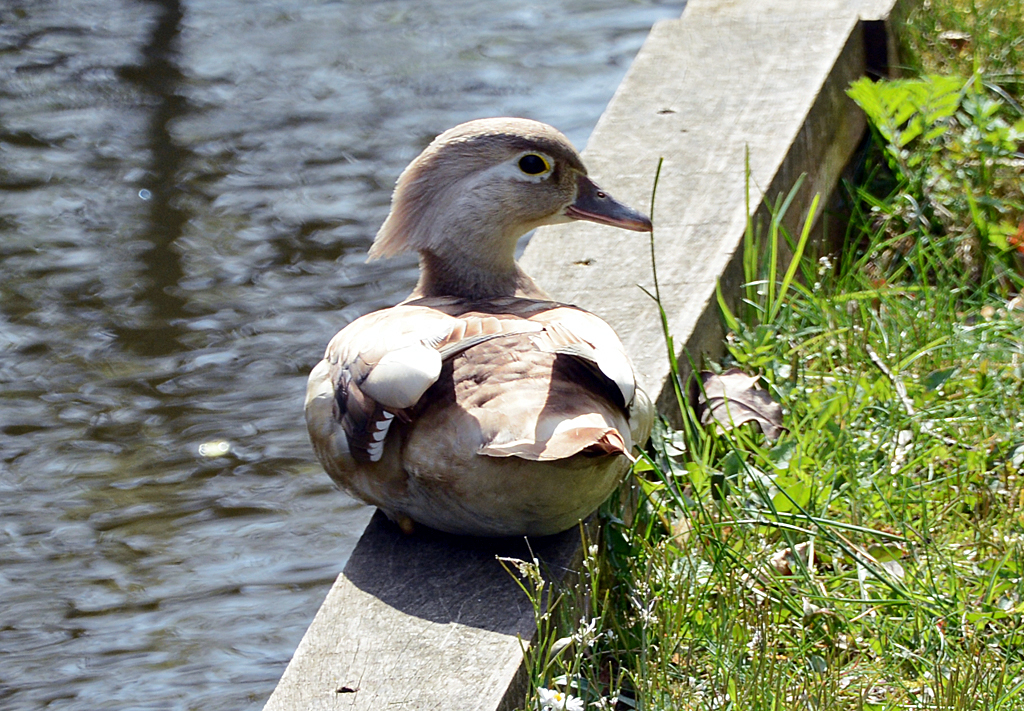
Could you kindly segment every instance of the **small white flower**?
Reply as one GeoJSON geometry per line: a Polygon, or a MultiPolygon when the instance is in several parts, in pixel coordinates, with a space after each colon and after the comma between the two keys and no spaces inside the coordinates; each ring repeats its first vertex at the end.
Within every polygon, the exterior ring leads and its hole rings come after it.
{"type": "Polygon", "coordinates": [[[544,688],[538,689],[539,699],[542,711],[583,711],[584,707],[584,703],[582,699],[567,695],[560,691],[544,688]]]}
{"type": "Polygon", "coordinates": [[[580,628],[572,635],[573,640],[585,647],[591,647],[599,636],[597,632],[597,618],[593,618],[584,624],[581,624],[580,628]]]}
{"type": "Polygon", "coordinates": [[[564,708],[564,694],[556,690],[544,688],[539,688],[538,693],[541,710],[560,709],[564,708]]]}

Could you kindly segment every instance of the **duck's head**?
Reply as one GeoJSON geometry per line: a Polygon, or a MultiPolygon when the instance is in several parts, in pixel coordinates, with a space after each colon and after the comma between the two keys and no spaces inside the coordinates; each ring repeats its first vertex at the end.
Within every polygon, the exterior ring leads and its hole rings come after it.
{"type": "Polygon", "coordinates": [[[468,292],[454,295],[478,295],[482,284],[495,284],[493,296],[508,289],[499,283],[516,272],[514,253],[517,239],[535,227],[573,220],[588,220],[636,231],[651,231],[650,219],[613,199],[589,179],[581,158],[565,136],[547,124],[520,118],[492,118],[466,122],[439,135],[400,175],[393,197],[391,209],[369,252],[370,259],[389,257],[411,249],[420,252],[426,277],[444,282],[426,293],[468,292]],[[459,280],[477,284],[459,287],[459,280]]]}

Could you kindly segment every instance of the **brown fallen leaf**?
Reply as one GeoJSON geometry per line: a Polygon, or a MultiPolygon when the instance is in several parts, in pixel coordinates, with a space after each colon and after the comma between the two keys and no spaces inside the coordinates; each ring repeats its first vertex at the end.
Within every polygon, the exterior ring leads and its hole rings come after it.
{"type": "Polygon", "coordinates": [[[814,551],[813,542],[805,542],[796,544],[795,549],[787,547],[773,554],[769,561],[769,565],[779,576],[793,576],[801,566],[807,568],[814,567],[814,551]],[[800,560],[800,565],[796,561],[798,556],[800,560]]]}
{"type": "Polygon", "coordinates": [[[786,428],[782,426],[782,409],[758,383],[760,377],[747,375],[737,368],[730,368],[719,375],[709,371],[701,371],[700,376],[703,388],[697,392],[696,411],[702,424],[706,426],[714,422],[721,431],[727,431],[749,422],[755,422],[768,439],[775,440],[786,428]]]}

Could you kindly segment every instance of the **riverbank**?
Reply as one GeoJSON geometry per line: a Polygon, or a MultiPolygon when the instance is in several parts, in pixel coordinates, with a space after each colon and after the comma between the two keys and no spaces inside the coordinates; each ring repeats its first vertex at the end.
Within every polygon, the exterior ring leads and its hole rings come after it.
{"type": "Polygon", "coordinates": [[[617,501],[603,509],[603,539],[588,550],[582,587],[569,591],[539,624],[540,637],[530,656],[535,691],[525,707],[741,709],[1019,709],[1024,679],[1021,630],[1024,610],[1024,302],[1020,297],[1024,224],[1020,42],[1024,12],[998,3],[931,2],[899,29],[908,71],[959,77],[859,86],[852,93],[874,122],[875,143],[866,153],[845,198],[850,221],[839,250],[820,256],[809,245],[790,272],[765,238],[775,229],[799,256],[802,234],[785,232],[784,202],[774,203],[773,217],[748,231],[742,304],[721,302],[728,356],[702,366],[714,372],[738,366],[783,408],[785,431],[771,440],[752,424],[725,431],[704,425],[685,392],[670,417],[682,426],[662,428],[634,481],[641,500],[633,516],[617,501]]]}

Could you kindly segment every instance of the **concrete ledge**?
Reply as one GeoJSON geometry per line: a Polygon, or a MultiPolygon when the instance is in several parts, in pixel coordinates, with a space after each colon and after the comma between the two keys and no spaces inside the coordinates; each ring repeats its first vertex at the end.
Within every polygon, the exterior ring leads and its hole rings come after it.
{"type": "MultiPolygon", "coordinates": [[[[751,205],[788,190],[801,173],[808,176],[789,213],[791,227],[801,223],[816,192],[827,198],[866,132],[864,120],[844,91],[852,79],[888,66],[894,45],[884,23],[896,0],[690,0],[682,19],[656,25],[595,130],[584,154],[590,173],[618,198],[637,207],[647,206],[657,161],[664,158],[655,214],[659,284],[675,342],[696,361],[722,355],[723,333],[713,294],[719,278],[728,299],[738,302],[742,277],[742,239],[746,222],[744,166],[748,148],[752,174],[751,205]]],[[[531,641],[535,630],[532,608],[513,579],[494,558],[496,554],[527,558],[531,555],[523,543],[476,541],[426,532],[406,538],[377,513],[306,634],[265,710],[354,709],[513,709],[522,704],[526,682],[520,640],[531,641]]],[[[657,308],[637,286],[653,287],[647,238],[584,222],[538,230],[520,263],[558,299],[589,309],[607,320],[625,341],[647,389],[665,414],[676,412],[657,308]]],[[[531,544],[553,580],[564,578],[579,564],[579,532],[572,531],[531,544]]]]}
{"type": "Polygon", "coordinates": [[[527,560],[537,556],[546,579],[557,584],[567,579],[578,566],[581,534],[576,528],[559,535],[533,539],[472,539],[421,529],[407,537],[378,510],[372,518],[344,570],[328,594],[264,711],[389,708],[445,711],[470,708],[512,710],[525,699],[526,683],[520,640],[532,641],[536,630],[532,606],[509,572],[496,560],[497,555],[527,560]],[[466,698],[474,699],[471,707],[466,706],[466,698]]]}
{"type": "MultiPolygon", "coordinates": [[[[713,295],[719,278],[727,297],[736,304],[742,279],[742,237],[746,222],[744,162],[749,149],[752,206],[789,189],[803,172],[808,176],[787,217],[790,229],[802,223],[813,195],[821,192],[824,204],[865,133],[864,117],[844,92],[850,81],[867,73],[868,57],[860,11],[874,21],[887,15],[893,1],[817,0],[690,0],[681,20],[658,22],[593,133],[584,155],[589,171],[618,198],[633,205],[648,205],[657,160],[664,158],[654,216],[659,285],[675,343],[695,360],[721,357],[723,332],[713,295]]],[[[602,315],[623,338],[647,389],[667,415],[675,411],[663,336],[656,307],[637,287],[653,290],[650,254],[644,238],[589,224],[571,224],[543,229],[532,239],[520,263],[558,298],[602,315]]],[[[872,66],[886,65],[886,57],[871,56],[872,66]]]]}

